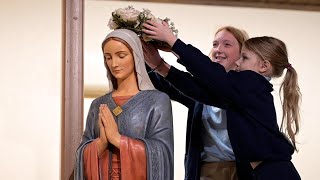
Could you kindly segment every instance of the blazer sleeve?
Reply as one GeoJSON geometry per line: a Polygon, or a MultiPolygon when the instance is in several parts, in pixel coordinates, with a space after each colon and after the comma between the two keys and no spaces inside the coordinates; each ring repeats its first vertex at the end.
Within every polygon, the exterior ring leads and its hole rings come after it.
{"type": "Polygon", "coordinates": [[[194,102],[195,101],[186,96],[180,91],[177,89],[168,81],[156,72],[152,72],[150,66],[149,68],[147,64],[146,67],[146,68],[149,73],[148,72],[149,77],[151,80],[156,89],[167,94],[170,98],[171,99],[180,103],[184,105],[189,108],[194,106],[194,102]]]}
{"type": "MultiPolygon", "coordinates": [[[[229,72],[228,74],[221,64],[212,62],[208,56],[204,55],[201,51],[189,44],[188,45],[183,42],[179,39],[173,44],[172,50],[179,55],[181,60],[187,69],[200,83],[198,83],[202,89],[201,93],[206,93],[207,97],[211,97],[207,103],[211,101],[215,102],[216,101],[215,97],[219,97],[219,101],[223,103],[224,106],[228,106],[229,104],[239,100],[238,98],[239,96],[238,91],[236,91],[237,87],[240,83],[233,84],[232,75],[231,77],[229,72]]],[[[195,97],[201,102],[205,103],[203,98],[195,97]]]]}
{"type": "Polygon", "coordinates": [[[225,104],[221,101],[220,97],[215,95],[216,94],[209,94],[206,89],[206,86],[202,84],[202,82],[197,78],[193,76],[189,73],[187,72],[181,71],[172,66],[171,67],[167,76],[166,79],[168,81],[185,96],[187,96],[193,99],[193,100],[201,102],[205,104],[214,106],[219,107],[224,109],[225,108],[225,104]]]}

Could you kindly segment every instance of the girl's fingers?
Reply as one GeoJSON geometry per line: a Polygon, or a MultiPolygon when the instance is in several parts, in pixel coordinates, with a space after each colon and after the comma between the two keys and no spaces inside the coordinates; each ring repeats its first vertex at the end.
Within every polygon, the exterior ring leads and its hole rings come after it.
{"type": "Polygon", "coordinates": [[[148,20],[147,20],[145,24],[151,27],[157,27],[159,24],[160,26],[160,24],[154,21],[148,20]]]}
{"type": "Polygon", "coordinates": [[[169,25],[166,21],[162,21],[162,25],[166,26],[164,27],[169,27],[169,25]]]}
{"type": "Polygon", "coordinates": [[[155,31],[146,29],[142,29],[143,32],[149,36],[146,37],[150,37],[150,35],[155,35],[158,33],[155,31]]]}
{"type": "Polygon", "coordinates": [[[154,26],[147,23],[143,23],[143,26],[146,28],[141,30],[145,30],[156,31],[158,28],[158,26],[154,26]]]}
{"type": "Polygon", "coordinates": [[[147,20],[146,23],[142,24],[145,25],[147,25],[148,29],[156,29],[162,26],[169,27],[169,25],[166,21],[162,20],[161,19],[161,23],[156,22],[149,20],[147,20]]]}

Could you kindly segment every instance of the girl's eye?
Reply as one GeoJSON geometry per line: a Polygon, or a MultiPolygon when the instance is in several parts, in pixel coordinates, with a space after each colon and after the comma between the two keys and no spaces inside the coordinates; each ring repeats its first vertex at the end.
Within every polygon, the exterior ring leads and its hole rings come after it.
{"type": "Polygon", "coordinates": [[[219,45],[217,43],[213,43],[213,47],[217,47],[219,45]]]}
{"type": "Polygon", "coordinates": [[[107,60],[110,60],[112,58],[108,56],[104,58],[107,60]]]}

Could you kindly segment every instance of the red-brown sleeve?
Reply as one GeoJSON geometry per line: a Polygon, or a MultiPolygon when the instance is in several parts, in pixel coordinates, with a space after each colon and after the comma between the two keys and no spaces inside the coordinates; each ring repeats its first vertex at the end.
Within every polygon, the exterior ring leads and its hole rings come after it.
{"type": "Polygon", "coordinates": [[[125,136],[121,136],[120,143],[120,149],[121,169],[121,173],[122,179],[131,180],[146,180],[147,173],[146,154],[145,145],[142,141],[125,136]]]}
{"type": "MultiPolygon", "coordinates": [[[[85,147],[83,156],[84,162],[84,170],[85,176],[87,180],[99,180],[99,164],[101,164],[108,165],[107,160],[108,162],[108,150],[106,150],[99,158],[98,154],[98,150],[97,139],[94,140],[94,141],[89,144],[85,147]]],[[[104,173],[108,173],[108,166],[102,166],[101,168],[103,179],[106,179],[108,176],[104,173]]]]}

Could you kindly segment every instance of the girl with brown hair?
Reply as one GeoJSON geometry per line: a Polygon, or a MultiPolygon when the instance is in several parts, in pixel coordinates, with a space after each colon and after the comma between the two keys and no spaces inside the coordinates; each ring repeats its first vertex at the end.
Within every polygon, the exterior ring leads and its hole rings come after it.
{"type": "Polygon", "coordinates": [[[295,135],[299,130],[299,110],[300,92],[297,81],[297,75],[293,67],[289,62],[285,44],[281,40],[271,37],[258,37],[247,40],[244,44],[241,53],[241,57],[238,61],[236,71],[231,70],[228,73],[223,66],[218,63],[212,63],[210,59],[196,48],[191,45],[187,45],[170,32],[166,23],[154,23],[149,21],[143,25],[148,29],[143,30],[150,38],[166,42],[172,47],[172,51],[178,55],[189,72],[193,75],[189,82],[180,83],[178,89],[182,89],[185,94],[203,103],[216,106],[226,110],[228,119],[227,123],[227,127],[230,140],[236,159],[238,176],[240,180],[248,180],[252,179],[265,180],[281,180],[285,179],[296,180],[301,179],[297,171],[291,161],[292,155],[296,147],[295,135]],[[268,81],[273,77],[277,77],[281,75],[286,68],[287,70],[282,87],[284,91],[283,100],[283,123],[286,127],[282,132],[277,123],[277,118],[272,93],[273,89],[272,84],[268,81]],[[198,85],[195,87],[189,87],[192,82],[198,85]],[[287,135],[283,134],[287,131],[287,135]]]}

